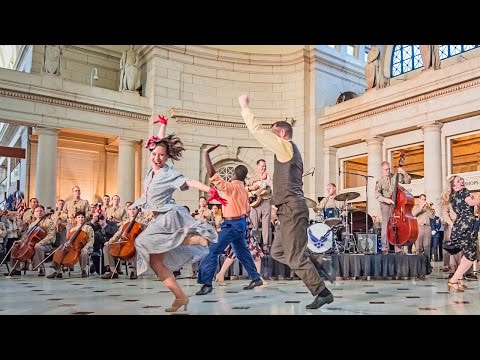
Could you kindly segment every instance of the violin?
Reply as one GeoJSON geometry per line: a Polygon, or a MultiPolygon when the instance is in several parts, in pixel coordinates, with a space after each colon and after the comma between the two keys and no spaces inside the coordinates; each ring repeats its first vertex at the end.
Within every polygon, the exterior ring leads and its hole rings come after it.
{"type": "Polygon", "coordinates": [[[46,236],[46,232],[38,224],[45,218],[52,215],[53,212],[49,212],[41,217],[35,224],[28,229],[19,241],[15,245],[10,256],[20,262],[24,262],[32,258],[35,252],[35,245],[42,240],[46,236]]]}
{"type": "Polygon", "coordinates": [[[113,257],[117,257],[123,260],[128,260],[132,258],[136,254],[135,245],[135,240],[138,235],[142,232],[142,227],[140,223],[136,221],[136,219],[141,209],[137,208],[135,215],[129,223],[125,223],[122,227],[122,231],[121,235],[119,239],[109,244],[109,252],[113,257]]]}
{"type": "Polygon", "coordinates": [[[53,261],[58,264],[67,267],[72,267],[79,261],[81,253],[82,248],[89,242],[89,238],[88,233],[82,230],[83,226],[85,225],[88,220],[86,218],[83,223],[79,227],[76,231],[71,231],[66,241],[55,253],[53,257],[53,261]]]}
{"type": "Polygon", "coordinates": [[[402,246],[412,244],[415,242],[418,236],[418,224],[417,219],[413,216],[412,211],[414,204],[414,199],[413,195],[402,187],[398,185],[399,176],[398,169],[402,167],[405,161],[405,153],[402,149],[400,153],[400,157],[395,177],[395,183],[391,198],[394,202],[390,210],[390,215],[387,230],[387,237],[391,245],[402,246]]]}

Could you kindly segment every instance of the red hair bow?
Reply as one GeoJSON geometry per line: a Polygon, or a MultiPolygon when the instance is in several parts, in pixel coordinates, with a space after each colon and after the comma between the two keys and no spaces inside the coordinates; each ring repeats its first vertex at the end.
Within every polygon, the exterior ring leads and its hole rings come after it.
{"type": "Polygon", "coordinates": [[[213,200],[217,200],[222,206],[224,206],[228,204],[227,200],[222,198],[219,194],[216,189],[212,187],[209,191],[210,195],[211,196],[207,199],[207,203],[208,203],[213,200]]]}
{"type": "Polygon", "coordinates": [[[167,125],[168,121],[168,120],[165,116],[161,115],[158,115],[158,118],[154,120],[153,124],[161,123],[167,125]]]}

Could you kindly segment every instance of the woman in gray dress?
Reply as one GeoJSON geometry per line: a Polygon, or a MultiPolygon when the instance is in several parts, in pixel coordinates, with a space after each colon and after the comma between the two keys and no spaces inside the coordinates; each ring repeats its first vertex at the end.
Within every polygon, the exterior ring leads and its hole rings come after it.
{"type": "Polygon", "coordinates": [[[189,300],[177,282],[173,273],[187,263],[198,261],[208,254],[208,242],[217,242],[217,232],[210,224],[198,221],[192,217],[184,206],[172,203],[172,194],[176,189],[185,190],[192,188],[218,195],[214,189],[196,180],[190,179],[179,173],[167,162],[168,159],[179,160],[184,150],[183,144],[179,138],[172,134],[165,137],[167,119],[162,117],[153,123],[161,122],[158,136],[153,136],[147,140],[146,146],[150,151],[151,167],[144,178],[144,195],[131,206],[139,206],[143,209],[153,212],[154,216],[144,231],[136,238],[135,245],[137,252],[137,274],[139,275],[147,271],[149,266],[169,290],[175,295],[175,299],[171,307],[165,309],[166,312],[176,312],[182,305],[186,311],[189,300]]]}

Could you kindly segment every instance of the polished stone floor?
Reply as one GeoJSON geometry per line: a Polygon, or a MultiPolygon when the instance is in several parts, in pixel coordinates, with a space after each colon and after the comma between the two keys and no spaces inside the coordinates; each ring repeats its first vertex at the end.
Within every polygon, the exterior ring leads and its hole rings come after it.
{"type": "MultiPolygon", "coordinates": [[[[250,290],[241,289],[250,281],[244,279],[227,281],[227,286],[214,286],[214,292],[204,296],[194,296],[200,286],[192,279],[178,279],[181,285],[190,297],[189,311],[179,311],[174,314],[207,315],[386,315],[431,315],[480,314],[480,281],[466,281],[468,288],[462,293],[447,293],[447,281],[448,275],[440,271],[440,263],[436,263],[433,271],[425,281],[411,280],[338,280],[333,284],[326,283],[335,296],[335,301],[316,310],[305,309],[305,305],[311,302],[313,298],[301,281],[269,281],[264,286],[250,290]]],[[[72,272],[71,277],[52,280],[37,276],[35,272],[29,271],[26,275],[11,277],[1,276],[0,281],[1,292],[0,303],[0,315],[8,314],[39,315],[111,315],[115,314],[130,315],[168,315],[163,310],[172,303],[173,297],[161,282],[151,277],[129,280],[125,274],[114,280],[104,280],[96,276],[81,279],[79,271],[72,272]]],[[[6,266],[1,266],[2,273],[6,271],[6,266]]]]}

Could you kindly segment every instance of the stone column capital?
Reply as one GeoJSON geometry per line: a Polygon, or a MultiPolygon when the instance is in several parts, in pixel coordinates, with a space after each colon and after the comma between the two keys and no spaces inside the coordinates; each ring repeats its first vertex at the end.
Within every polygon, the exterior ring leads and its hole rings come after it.
{"type": "Polygon", "coordinates": [[[425,125],[420,126],[422,130],[424,133],[429,132],[436,132],[440,133],[443,126],[443,124],[442,123],[438,123],[434,122],[436,123],[423,124],[425,125]]]}
{"type": "Polygon", "coordinates": [[[121,146],[135,147],[134,146],[138,144],[138,140],[136,140],[125,138],[119,138],[118,141],[119,148],[121,146]]]}
{"type": "Polygon", "coordinates": [[[37,126],[36,125],[35,130],[38,135],[44,135],[57,136],[61,129],[57,128],[48,127],[42,126],[37,126]]]}
{"type": "Polygon", "coordinates": [[[364,140],[367,144],[367,146],[376,145],[382,145],[383,143],[384,137],[382,136],[375,136],[368,138],[364,139],[364,140]]]}
{"type": "Polygon", "coordinates": [[[324,154],[327,155],[336,155],[338,149],[334,147],[327,146],[326,145],[323,149],[324,154]]]}

